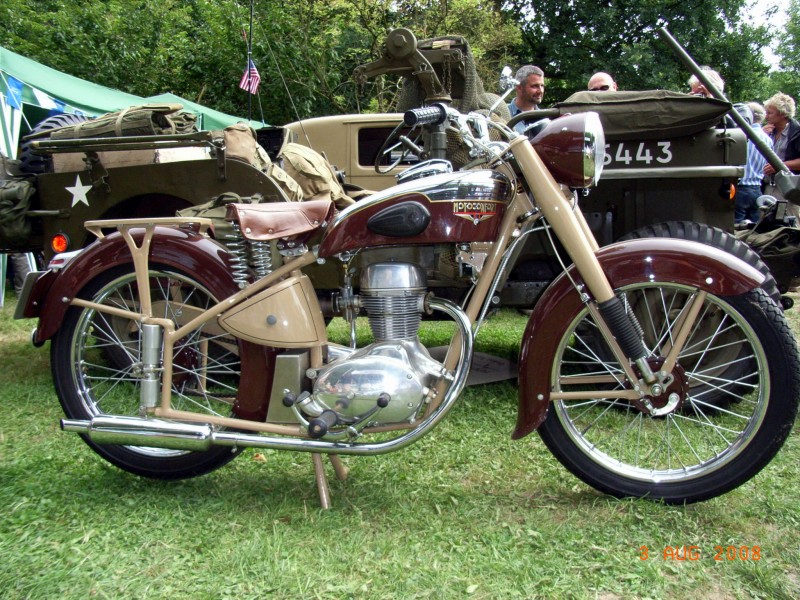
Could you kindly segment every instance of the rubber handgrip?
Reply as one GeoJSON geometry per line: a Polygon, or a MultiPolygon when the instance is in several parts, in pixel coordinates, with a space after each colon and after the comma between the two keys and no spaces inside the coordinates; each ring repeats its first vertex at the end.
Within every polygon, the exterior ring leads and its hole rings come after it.
{"type": "Polygon", "coordinates": [[[404,124],[411,127],[417,125],[442,124],[446,120],[447,112],[444,106],[440,104],[436,104],[426,107],[411,109],[404,113],[404,124]]]}

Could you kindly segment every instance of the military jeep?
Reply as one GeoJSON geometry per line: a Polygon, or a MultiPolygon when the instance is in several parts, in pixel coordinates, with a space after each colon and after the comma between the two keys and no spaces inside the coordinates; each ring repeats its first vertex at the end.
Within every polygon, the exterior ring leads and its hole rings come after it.
{"type": "MultiPolygon", "coordinates": [[[[640,92],[579,92],[551,109],[527,113],[527,118],[553,118],[572,112],[591,110],[598,112],[606,132],[605,169],[598,185],[580,199],[580,205],[601,246],[628,237],[668,236],[696,240],[732,252],[769,274],[769,270],[755,253],[733,237],[735,184],[742,174],[748,139],[740,129],[726,126],[723,117],[732,108],[729,102],[660,90],[640,92]]],[[[453,36],[418,42],[408,30],[397,30],[388,36],[380,59],[356,69],[356,79],[388,73],[405,77],[399,110],[433,102],[449,103],[463,112],[495,110],[502,121],[508,118],[505,101],[485,92],[479,80],[465,39],[453,36]]],[[[383,144],[402,120],[402,112],[333,116],[309,119],[287,125],[299,141],[316,149],[343,173],[346,184],[379,191],[393,185],[405,169],[429,158],[447,158],[460,168],[468,161],[447,151],[443,156],[429,150],[430,140],[420,139],[405,149],[402,143],[387,149],[383,144]]],[[[538,294],[560,270],[559,263],[543,233],[541,239],[531,238],[520,255],[499,299],[506,306],[531,306],[538,294]]],[[[792,284],[789,275],[776,284],[770,274],[764,288],[777,300],[792,284]]],[[[440,273],[440,263],[431,270],[440,273]]]]}
{"type": "MultiPolygon", "coordinates": [[[[285,182],[281,182],[263,155],[276,159],[288,140],[295,140],[322,153],[341,173],[347,189],[381,190],[395,183],[395,175],[440,151],[446,153],[446,140],[420,140],[415,149],[385,147],[385,142],[401,121],[402,112],[389,113],[322,117],[251,132],[192,132],[187,134],[53,140],[48,131],[32,142],[35,151],[50,157],[47,167],[34,174],[17,172],[15,164],[5,163],[3,201],[11,207],[0,220],[0,249],[6,251],[43,250],[46,258],[57,251],[80,249],[92,240],[83,227],[84,220],[172,215],[178,210],[207,203],[228,192],[262,201],[288,201],[285,182]]],[[[669,236],[697,240],[732,252],[769,274],[769,270],[757,255],[727,232],[733,229],[733,185],[741,175],[746,153],[746,138],[739,129],[717,126],[730,103],[668,92],[636,93],[583,92],[549,110],[537,111],[535,116],[551,118],[570,112],[593,110],[599,113],[607,131],[606,167],[599,185],[579,201],[601,246],[628,236],[669,236]]],[[[457,35],[418,42],[408,29],[390,32],[379,60],[356,69],[357,79],[388,73],[400,74],[406,80],[398,110],[433,102],[449,103],[463,112],[472,110],[493,111],[501,121],[509,117],[505,103],[482,89],[467,42],[457,35]]],[[[515,261],[516,266],[497,300],[507,306],[530,307],[540,292],[562,267],[544,235],[531,238],[515,261]]],[[[469,288],[469,265],[459,260],[458,249],[431,249],[431,272],[446,276],[441,289],[457,297],[469,288]]],[[[790,286],[790,276],[776,284],[770,275],[765,287],[775,299],[790,286]]],[[[468,166],[468,157],[448,155],[456,168],[468,166]]],[[[327,285],[334,290],[338,282],[334,276],[327,285]]]]}

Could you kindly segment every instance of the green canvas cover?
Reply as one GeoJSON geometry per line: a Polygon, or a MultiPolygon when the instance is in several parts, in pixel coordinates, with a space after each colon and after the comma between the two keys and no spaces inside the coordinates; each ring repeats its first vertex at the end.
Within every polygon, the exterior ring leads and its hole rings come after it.
{"type": "Polygon", "coordinates": [[[197,117],[192,113],[184,113],[182,104],[159,104],[152,103],[139,106],[134,106],[73,125],[60,128],[49,133],[52,140],[67,139],[96,138],[128,136],[166,135],[192,133],[197,131],[196,124],[197,117]]]}
{"type": "Polygon", "coordinates": [[[664,90],[593,92],[587,91],[577,92],[555,106],[561,114],[594,111],[598,113],[607,138],[618,140],[640,140],[690,135],[715,126],[730,109],[732,104],[721,100],[664,90]]]}

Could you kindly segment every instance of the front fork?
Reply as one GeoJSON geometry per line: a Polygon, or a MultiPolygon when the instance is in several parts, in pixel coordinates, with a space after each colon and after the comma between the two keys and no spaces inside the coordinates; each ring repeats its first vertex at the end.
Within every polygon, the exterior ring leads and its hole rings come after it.
{"type": "MultiPolygon", "coordinates": [[[[522,135],[511,142],[510,147],[530,188],[538,208],[557,236],[575,265],[596,303],[595,316],[599,323],[603,323],[613,340],[612,348],[618,349],[620,364],[627,365],[629,359],[636,365],[645,384],[651,387],[661,385],[659,376],[653,372],[647,360],[647,352],[638,323],[614,292],[596,256],[598,245],[580,210],[570,205],[560,187],[526,138],[522,135]]],[[[629,367],[626,373],[633,384],[639,379],[629,367]]],[[[589,301],[589,297],[583,294],[585,303],[589,301]]]]}

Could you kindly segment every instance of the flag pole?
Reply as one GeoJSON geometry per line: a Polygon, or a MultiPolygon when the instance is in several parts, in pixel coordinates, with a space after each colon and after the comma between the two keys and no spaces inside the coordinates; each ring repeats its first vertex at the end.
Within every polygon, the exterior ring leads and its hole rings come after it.
{"type": "MultiPolygon", "coordinates": [[[[246,67],[248,75],[248,87],[249,87],[252,75],[250,68],[252,57],[252,34],[253,26],[254,4],[254,0],[250,0],[250,4],[249,27],[247,49],[247,63],[246,67]]],[[[248,93],[248,122],[250,122],[252,117],[252,93],[248,93]]]]}

